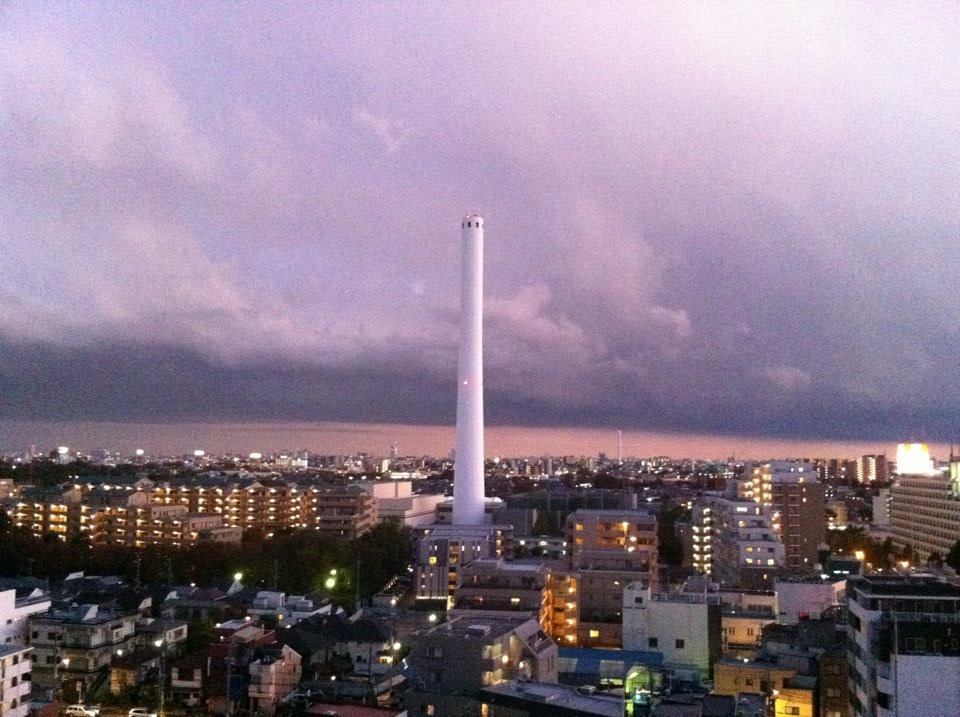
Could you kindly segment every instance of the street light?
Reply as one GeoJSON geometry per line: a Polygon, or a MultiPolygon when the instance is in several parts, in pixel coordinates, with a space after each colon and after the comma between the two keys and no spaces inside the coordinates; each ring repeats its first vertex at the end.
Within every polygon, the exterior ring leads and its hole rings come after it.
{"type": "Polygon", "coordinates": [[[61,664],[65,670],[69,667],[69,658],[62,657],[58,654],[54,663],[53,679],[54,683],[51,693],[52,700],[56,701],[58,696],[63,697],[63,691],[61,681],[61,675],[58,674],[58,670],[61,664]]]}
{"type": "Polygon", "coordinates": [[[165,717],[165,689],[164,666],[166,650],[166,642],[162,639],[158,639],[153,643],[160,651],[160,663],[158,680],[159,698],[159,713],[160,717],[165,717]]]}

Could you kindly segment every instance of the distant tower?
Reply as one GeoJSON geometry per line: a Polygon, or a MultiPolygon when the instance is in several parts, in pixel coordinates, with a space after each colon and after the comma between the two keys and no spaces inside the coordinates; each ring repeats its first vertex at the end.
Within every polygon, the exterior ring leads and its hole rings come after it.
{"type": "Polygon", "coordinates": [[[483,290],[483,218],[477,214],[467,214],[462,221],[461,286],[457,410],[457,437],[454,482],[453,525],[475,526],[484,524],[484,423],[483,400],[482,326],[483,290]]]}

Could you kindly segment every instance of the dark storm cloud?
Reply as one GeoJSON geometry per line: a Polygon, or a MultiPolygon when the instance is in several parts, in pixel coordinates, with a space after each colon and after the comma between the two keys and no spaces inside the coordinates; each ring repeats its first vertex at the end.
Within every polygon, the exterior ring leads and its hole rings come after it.
{"type": "Polygon", "coordinates": [[[441,5],[239,7],[77,6],[4,8],[0,36],[0,272],[0,406],[5,417],[134,419],[275,418],[448,422],[453,418],[459,213],[479,208],[487,218],[487,396],[490,421],[539,425],[594,425],[788,436],[951,437],[960,427],[960,295],[949,287],[958,234],[960,65],[955,5],[763,4],[441,5]]]}

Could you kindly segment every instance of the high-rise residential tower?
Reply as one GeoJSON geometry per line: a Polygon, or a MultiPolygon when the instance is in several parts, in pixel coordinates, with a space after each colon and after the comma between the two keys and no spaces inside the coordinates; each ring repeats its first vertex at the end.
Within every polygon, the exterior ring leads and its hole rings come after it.
{"type": "Polygon", "coordinates": [[[453,525],[475,526],[484,524],[484,422],[483,399],[482,322],[483,298],[483,218],[478,214],[469,213],[462,220],[461,286],[456,441],[453,518],[453,525]]]}

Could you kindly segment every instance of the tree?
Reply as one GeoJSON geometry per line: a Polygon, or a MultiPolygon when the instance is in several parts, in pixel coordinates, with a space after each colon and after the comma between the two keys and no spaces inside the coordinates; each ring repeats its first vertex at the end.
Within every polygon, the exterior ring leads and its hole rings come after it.
{"type": "Polygon", "coordinates": [[[945,563],[955,570],[960,572],[960,540],[957,540],[948,552],[945,558],[945,563]]]}
{"type": "Polygon", "coordinates": [[[533,526],[533,535],[554,535],[554,529],[551,522],[549,512],[546,510],[538,510],[538,514],[535,522],[533,526]]]}

